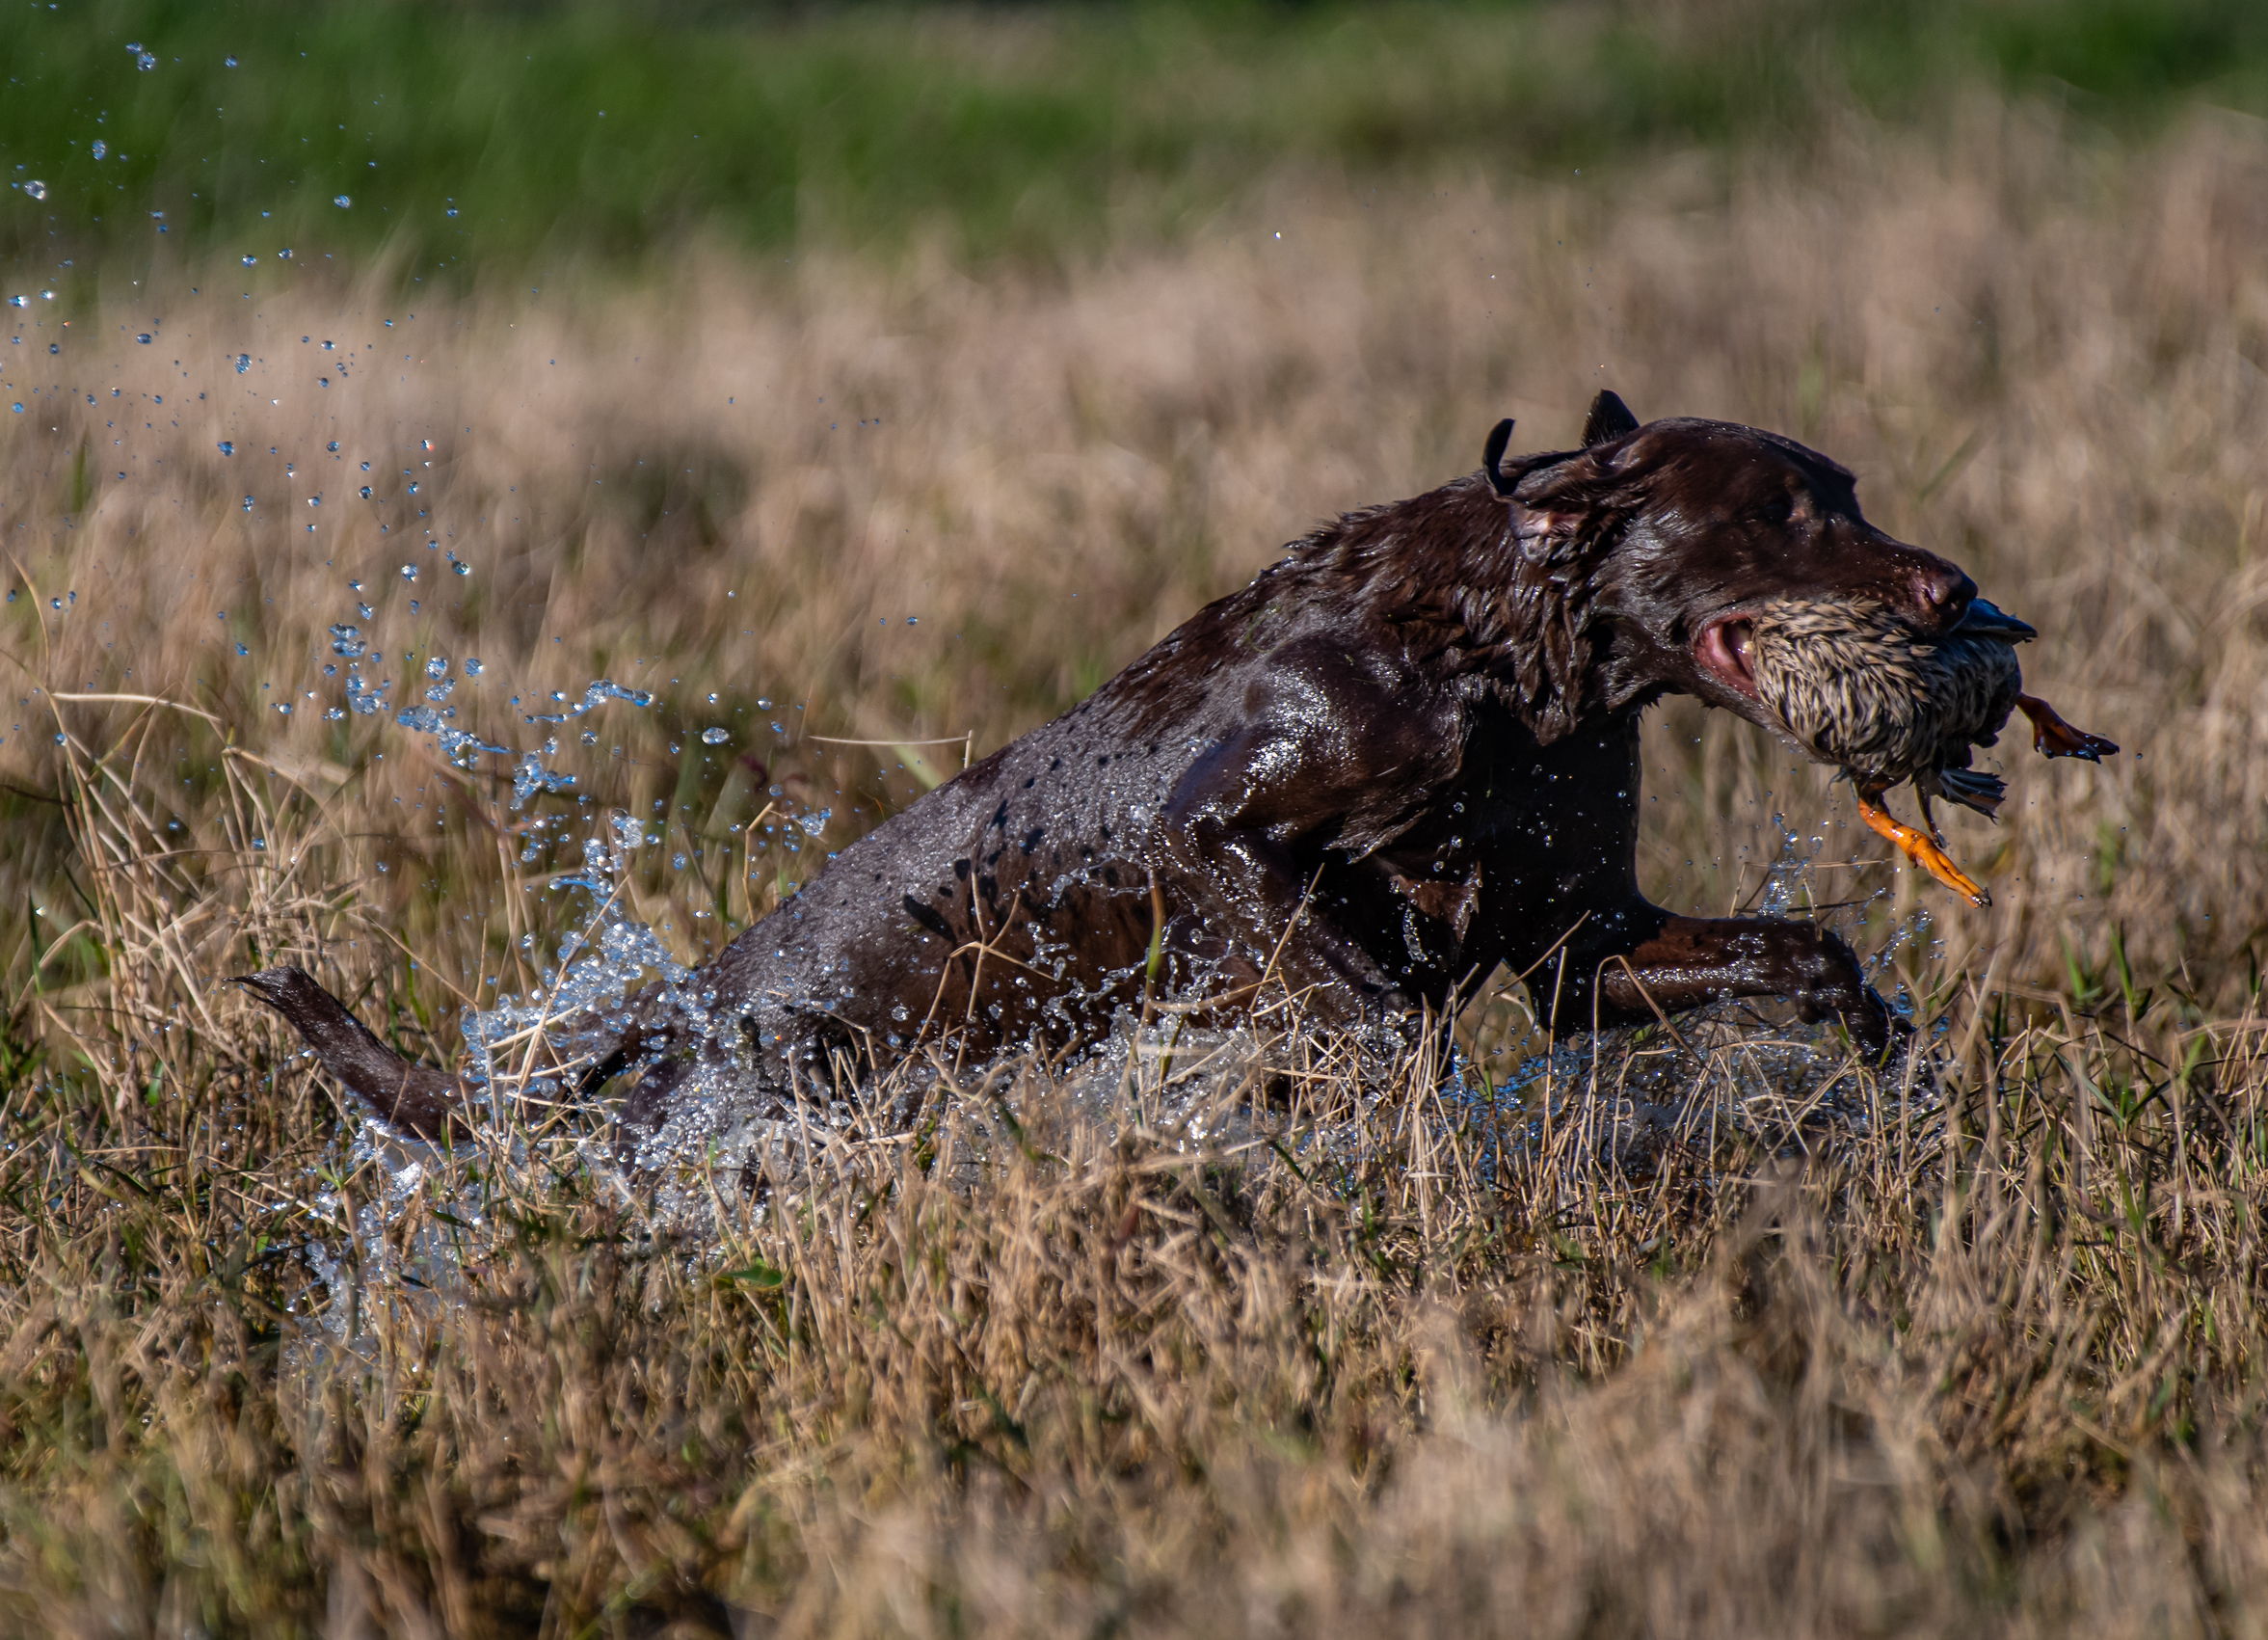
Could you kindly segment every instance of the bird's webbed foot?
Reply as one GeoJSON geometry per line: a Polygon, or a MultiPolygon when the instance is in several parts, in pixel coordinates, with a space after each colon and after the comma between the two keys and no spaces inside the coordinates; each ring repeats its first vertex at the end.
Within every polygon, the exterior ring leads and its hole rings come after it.
{"type": "Polygon", "coordinates": [[[2047,757],[2072,757],[2094,762],[2117,753],[2120,746],[2106,739],[2078,729],[2065,721],[2048,703],[2037,696],[2023,694],[2018,696],[2017,707],[2033,723],[2035,749],[2047,757]]]}
{"type": "Polygon", "coordinates": [[[1900,821],[1881,805],[1882,794],[1880,791],[1860,793],[1859,813],[1869,827],[1897,847],[1908,860],[1977,907],[1991,904],[1989,893],[1955,864],[1945,851],[1933,822],[1928,833],[1900,821]]]}

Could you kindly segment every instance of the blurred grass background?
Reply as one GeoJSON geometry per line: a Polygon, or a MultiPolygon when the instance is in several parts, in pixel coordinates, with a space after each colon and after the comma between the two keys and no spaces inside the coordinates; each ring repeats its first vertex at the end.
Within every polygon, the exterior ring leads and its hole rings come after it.
{"type": "Polygon", "coordinates": [[[588,260],[623,267],[672,255],[694,230],[767,253],[817,242],[887,253],[937,232],[963,257],[1052,260],[1134,235],[1175,239],[1290,161],[1399,181],[1450,166],[1508,178],[1630,163],[1682,148],[1800,150],[1850,116],[1899,125],[1942,121],[1961,93],[2051,97],[2110,140],[2134,140],[2195,101],[2268,113],[2268,10],[2242,0],[1714,0],[1705,4],[1062,5],[1054,7],[320,5],[14,1],[1,51],[0,168],[17,188],[0,224],[0,252],[27,271],[156,256],[161,231],[173,254],[386,255],[414,276],[452,278],[588,260]]]}

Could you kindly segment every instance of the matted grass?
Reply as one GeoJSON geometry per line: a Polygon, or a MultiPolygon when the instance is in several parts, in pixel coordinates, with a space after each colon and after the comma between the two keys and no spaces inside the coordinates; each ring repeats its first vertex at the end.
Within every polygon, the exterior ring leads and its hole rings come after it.
{"type": "MultiPolygon", "coordinates": [[[[681,1241],[590,1162],[598,1123],[504,1124],[449,1152],[339,1137],[331,1093],[281,1029],[168,959],[167,926],[210,898],[177,893],[147,847],[124,756],[83,766],[82,841],[114,973],[102,1006],[71,1013],[81,1066],[12,1089],[0,1199],[0,1610],[40,1632],[1372,1633],[1386,1625],[1480,1633],[2227,1632],[2262,1610],[2259,1253],[2268,1105],[2257,1011],[2200,1028],[2138,996],[2093,1019],[2009,989],[1973,991],[1939,1054],[1942,1093],[1843,1067],[1837,1116],[1790,1124],[1751,1027],[1619,1040],[1479,1110],[1443,1101],[1425,1063],[1365,1085],[1325,1074],[1271,1100],[1252,1082],[1222,1089],[1211,1141],[1176,1114],[1159,1063],[1135,1069],[1114,1122],[1042,1064],[951,1068],[915,1131],[820,1133],[806,1165],[681,1241]],[[1598,1142],[1597,1104],[1643,1055],[1682,1117],[1635,1169],[1598,1142]]],[[[244,938],[288,949],[311,922],[369,926],[354,895],[311,901],[293,868],[317,812],[231,781],[239,814],[272,842],[230,891],[244,938]]]]}

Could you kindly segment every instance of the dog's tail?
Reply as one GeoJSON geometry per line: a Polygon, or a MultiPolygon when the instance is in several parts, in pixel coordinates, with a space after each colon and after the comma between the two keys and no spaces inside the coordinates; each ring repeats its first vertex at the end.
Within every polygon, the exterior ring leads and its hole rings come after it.
{"type": "Polygon", "coordinates": [[[289,965],[237,978],[234,981],[282,1015],[294,1027],[329,1071],[387,1122],[430,1140],[467,1132],[476,1089],[463,1077],[412,1062],[393,1052],[304,970],[289,965]]]}

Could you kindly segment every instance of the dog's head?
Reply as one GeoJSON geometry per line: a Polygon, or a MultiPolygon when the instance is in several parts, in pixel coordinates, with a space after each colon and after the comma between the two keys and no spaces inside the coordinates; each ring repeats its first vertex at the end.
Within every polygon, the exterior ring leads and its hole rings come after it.
{"type": "Polygon", "coordinates": [[[1581,449],[1502,461],[1509,422],[1490,436],[1486,471],[1498,495],[1510,504],[1522,557],[1533,575],[1578,598],[1567,629],[1580,639],[1582,678],[1555,678],[1561,700],[1616,708],[1665,692],[1689,692],[1773,729],[1782,727],[1759,697],[1750,655],[1755,616],[1769,604],[1812,600],[1866,600],[1897,615],[1923,636],[1949,632],[1965,614],[1978,589],[1957,564],[1883,534],[1863,518],[1849,470],[1791,439],[1739,424],[1677,417],[1641,425],[1615,395],[1603,391],[1592,406],[1581,449]]]}

